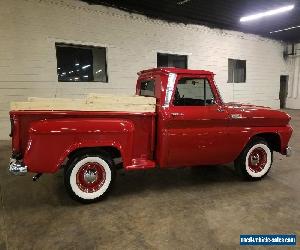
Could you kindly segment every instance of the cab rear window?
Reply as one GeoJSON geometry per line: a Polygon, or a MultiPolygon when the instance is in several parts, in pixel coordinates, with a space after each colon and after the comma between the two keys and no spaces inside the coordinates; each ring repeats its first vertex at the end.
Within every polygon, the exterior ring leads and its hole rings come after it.
{"type": "Polygon", "coordinates": [[[143,96],[148,96],[155,97],[155,81],[153,78],[152,80],[148,80],[144,81],[141,82],[140,95],[143,96]]]}

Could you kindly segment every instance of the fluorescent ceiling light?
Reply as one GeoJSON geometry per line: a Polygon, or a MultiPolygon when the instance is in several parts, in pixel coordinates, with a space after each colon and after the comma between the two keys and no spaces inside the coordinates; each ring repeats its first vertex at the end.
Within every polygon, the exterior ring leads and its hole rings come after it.
{"type": "Polygon", "coordinates": [[[92,65],[86,65],[81,68],[84,69],[90,67],[92,65]]]}
{"type": "Polygon", "coordinates": [[[191,1],[192,0],[184,0],[177,2],[177,5],[182,5],[191,1]]]}
{"type": "Polygon", "coordinates": [[[240,20],[240,22],[245,22],[255,20],[268,16],[274,15],[285,12],[292,10],[294,7],[294,5],[288,5],[283,7],[271,10],[264,12],[259,13],[247,16],[242,17],[240,20]]]}
{"type": "Polygon", "coordinates": [[[281,31],[286,31],[298,28],[300,28],[300,24],[299,26],[294,26],[283,29],[278,30],[274,31],[271,31],[270,34],[274,33],[283,32],[281,31]]]}

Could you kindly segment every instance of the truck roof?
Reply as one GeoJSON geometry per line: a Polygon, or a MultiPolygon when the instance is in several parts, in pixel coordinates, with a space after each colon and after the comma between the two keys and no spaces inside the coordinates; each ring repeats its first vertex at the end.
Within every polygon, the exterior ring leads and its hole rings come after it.
{"type": "Polygon", "coordinates": [[[198,74],[207,75],[214,75],[214,73],[210,71],[202,70],[198,70],[186,69],[171,67],[160,67],[158,68],[154,68],[140,71],[139,73],[138,71],[138,75],[150,73],[159,72],[171,73],[182,74],[195,74],[200,75],[198,74]]]}

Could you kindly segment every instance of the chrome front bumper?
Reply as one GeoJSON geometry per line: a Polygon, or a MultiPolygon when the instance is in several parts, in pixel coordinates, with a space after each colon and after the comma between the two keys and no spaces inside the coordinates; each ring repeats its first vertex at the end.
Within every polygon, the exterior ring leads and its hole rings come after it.
{"type": "Polygon", "coordinates": [[[9,168],[9,172],[15,175],[25,175],[27,172],[27,167],[24,163],[13,158],[11,158],[10,161],[9,168]]]}
{"type": "Polygon", "coordinates": [[[291,147],[287,147],[286,150],[286,156],[288,157],[292,156],[293,152],[292,148],[291,147]]]}

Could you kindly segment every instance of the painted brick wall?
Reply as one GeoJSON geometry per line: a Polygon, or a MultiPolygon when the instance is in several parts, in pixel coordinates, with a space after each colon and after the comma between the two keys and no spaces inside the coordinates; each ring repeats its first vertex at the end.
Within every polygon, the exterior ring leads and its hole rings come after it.
{"type": "Polygon", "coordinates": [[[136,72],[142,69],[156,67],[156,52],[167,52],[188,55],[188,62],[189,68],[210,70],[216,72],[216,80],[225,101],[240,101],[270,106],[275,108],[279,107],[278,93],[281,74],[288,74],[289,70],[287,64],[282,58],[283,44],[254,35],[208,28],[203,26],[176,24],[155,20],[100,6],[90,6],[82,2],[65,0],[0,0],[0,7],[0,139],[8,139],[9,127],[8,111],[10,101],[25,100],[28,96],[51,97],[71,97],[76,98],[91,92],[106,93],[134,93],[136,77],[136,72]],[[109,83],[58,83],[56,72],[55,42],[66,42],[107,47],[107,56],[109,83]],[[228,58],[243,59],[247,60],[247,82],[238,84],[227,83],[228,67],[228,58]]]}

